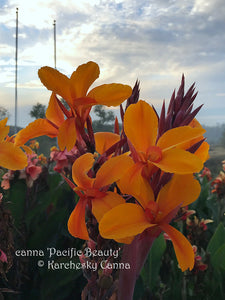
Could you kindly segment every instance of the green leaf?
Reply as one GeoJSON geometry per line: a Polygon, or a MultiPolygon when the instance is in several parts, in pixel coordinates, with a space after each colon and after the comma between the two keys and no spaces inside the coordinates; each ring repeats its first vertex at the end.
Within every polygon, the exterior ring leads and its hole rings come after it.
{"type": "Polygon", "coordinates": [[[225,243],[214,253],[214,254],[211,259],[212,264],[214,268],[219,269],[223,269],[225,271],[225,243]]]}
{"type": "MultiPolygon", "coordinates": [[[[79,270],[73,269],[67,269],[61,268],[63,269],[55,270],[46,270],[46,271],[42,279],[41,288],[41,299],[65,299],[71,292],[76,284],[78,277],[82,276],[82,270],[78,269],[79,270]]],[[[56,263],[67,263],[69,262],[68,258],[60,258],[55,260],[56,263]]],[[[73,261],[74,265],[80,264],[79,263],[79,259],[76,257],[73,261]]]]}
{"type": "Polygon", "coordinates": [[[15,221],[15,225],[18,226],[23,218],[24,218],[26,203],[27,199],[26,192],[27,189],[25,181],[21,180],[19,180],[11,185],[9,192],[8,200],[9,200],[8,208],[9,208],[15,221]]]}
{"type": "Polygon", "coordinates": [[[157,281],[163,255],[166,249],[166,243],[163,234],[161,234],[154,242],[152,246],[146,263],[141,273],[142,278],[146,286],[149,286],[152,291],[157,281]]]}
{"type": "Polygon", "coordinates": [[[207,250],[211,255],[212,258],[213,256],[216,252],[225,242],[225,229],[222,223],[220,223],[217,228],[210,241],[207,247],[207,250]]]}

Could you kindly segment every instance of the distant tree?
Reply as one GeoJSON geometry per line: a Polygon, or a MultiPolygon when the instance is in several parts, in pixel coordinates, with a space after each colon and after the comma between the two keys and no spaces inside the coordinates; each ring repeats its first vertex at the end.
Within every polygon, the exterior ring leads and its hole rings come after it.
{"type": "Polygon", "coordinates": [[[9,114],[7,109],[1,106],[0,107],[0,120],[2,120],[6,118],[7,117],[9,117],[9,114]]]}
{"type": "Polygon", "coordinates": [[[106,124],[110,123],[114,121],[115,117],[114,113],[111,111],[106,111],[102,105],[98,105],[94,107],[94,111],[95,115],[99,118],[98,122],[102,124],[106,124]]]}
{"type": "Polygon", "coordinates": [[[44,118],[45,117],[46,107],[45,105],[38,103],[32,107],[32,109],[29,114],[30,114],[30,116],[36,119],[40,118],[44,118]]]}
{"type": "Polygon", "coordinates": [[[95,132],[100,131],[107,131],[112,132],[114,128],[114,124],[112,123],[115,119],[115,116],[113,112],[111,111],[106,111],[104,107],[102,105],[98,105],[94,107],[94,112],[96,117],[98,117],[98,119],[97,120],[93,120],[92,124],[95,132]]]}

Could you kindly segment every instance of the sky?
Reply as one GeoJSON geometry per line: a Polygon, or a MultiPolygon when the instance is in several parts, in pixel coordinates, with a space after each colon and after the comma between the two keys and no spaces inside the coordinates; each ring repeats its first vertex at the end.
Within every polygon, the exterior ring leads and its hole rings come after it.
{"type": "Polygon", "coordinates": [[[100,77],[96,81],[95,85],[115,82],[134,85],[136,80],[140,80],[141,93],[140,98],[153,104],[159,112],[164,99],[168,102],[174,89],[178,89],[183,73],[186,80],[186,91],[194,81],[198,94],[195,105],[205,104],[198,115],[198,120],[203,124],[211,126],[225,123],[225,0],[184,0],[180,1],[168,0],[76,0],[19,0],[0,0],[0,106],[6,107],[10,114],[9,124],[14,125],[15,81],[15,40],[16,8],[19,7],[18,64],[18,125],[23,127],[33,120],[29,115],[32,106],[38,102],[47,106],[49,101],[50,93],[41,83],[37,74],[39,68],[46,65],[54,67],[54,48],[53,21],[56,20],[56,39],[57,69],[68,76],[81,64],[91,60],[97,62],[100,67],[100,77]]]}

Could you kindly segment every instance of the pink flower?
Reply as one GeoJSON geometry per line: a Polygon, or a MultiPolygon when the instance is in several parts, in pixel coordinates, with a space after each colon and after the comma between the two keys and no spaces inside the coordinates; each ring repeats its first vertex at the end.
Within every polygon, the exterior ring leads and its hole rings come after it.
{"type": "Polygon", "coordinates": [[[212,179],[212,175],[210,169],[206,167],[204,167],[202,173],[198,176],[201,177],[206,177],[208,181],[211,181],[212,179]]]}
{"type": "Polygon", "coordinates": [[[1,187],[6,190],[8,190],[10,187],[10,180],[12,180],[14,176],[14,171],[10,170],[8,170],[8,172],[3,175],[2,178],[3,179],[1,183],[1,187]]]}
{"type": "Polygon", "coordinates": [[[194,267],[192,271],[195,275],[196,274],[200,271],[205,271],[208,267],[208,265],[203,263],[202,261],[202,257],[199,255],[197,255],[197,246],[193,245],[192,247],[195,255],[195,260],[194,267]]]}
{"type": "Polygon", "coordinates": [[[78,151],[76,147],[73,147],[73,149],[69,151],[68,151],[65,149],[64,151],[60,151],[57,147],[52,147],[51,150],[50,156],[51,160],[56,162],[56,164],[54,168],[55,171],[61,173],[65,167],[66,168],[71,169],[72,167],[72,165],[76,158],[79,156],[78,151]]]}
{"type": "Polygon", "coordinates": [[[7,257],[5,253],[0,249],[0,261],[4,262],[2,263],[6,262],[7,264],[7,257]]]}

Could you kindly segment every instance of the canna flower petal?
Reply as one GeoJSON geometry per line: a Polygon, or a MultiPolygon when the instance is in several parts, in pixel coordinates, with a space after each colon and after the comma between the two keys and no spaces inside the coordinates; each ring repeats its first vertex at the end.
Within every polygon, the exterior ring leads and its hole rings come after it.
{"type": "Polygon", "coordinates": [[[92,202],[92,211],[98,222],[100,222],[100,221],[104,214],[110,210],[114,207],[121,204],[125,203],[125,200],[119,194],[112,192],[108,191],[105,196],[104,196],[100,198],[94,198],[92,202]]]}
{"type": "Polygon", "coordinates": [[[98,189],[113,183],[117,181],[123,176],[133,163],[132,158],[128,156],[125,154],[119,156],[113,157],[106,161],[97,172],[95,181],[94,186],[94,187],[98,189]]]}
{"type": "MultiPolygon", "coordinates": [[[[0,129],[4,128],[5,127],[8,120],[8,118],[3,118],[5,119],[0,120],[0,129]]],[[[7,127],[9,127],[8,125],[7,127]]]]}
{"type": "Polygon", "coordinates": [[[58,144],[61,151],[63,151],[66,147],[68,152],[69,151],[75,146],[77,134],[76,131],[75,118],[68,118],[70,119],[66,119],[59,128],[58,137],[58,144]]]}
{"type": "Polygon", "coordinates": [[[46,111],[46,118],[59,127],[64,121],[64,115],[57,101],[56,95],[53,92],[50,98],[48,107],[46,111]]]}
{"type": "Polygon", "coordinates": [[[133,164],[124,175],[118,182],[117,184],[119,188],[123,194],[129,194],[133,196],[137,199],[144,209],[147,207],[149,201],[154,201],[154,194],[152,189],[150,185],[146,179],[142,176],[142,172],[144,165],[141,163],[133,163],[133,164]]]}
{"type": "Polygon", "coordinates": [[[120,140],[120,135],[114,133],[108,132],[98,132],[94,134],[95,139],[96,151],[100,154],[102,155],[105,151],[120,140]]]}
{"type": "Polygon", "coordinates": [[[111,83],[113,84],[106,84],[98,86],[93,89],[89,92],[87,96],[96,100],[97,104],[99,104],[109,106],[116,106],[120,105],[123,101],[130,97],[131,93],[132,95],[132,90],[130,86],[121,84],[111,83]]]}
{"type": "Polygon", "coordinates": [[[188,174],[198,172],[203,168],[203,162],[195,155],[182,149],[174,148],[175,149],[170,149],[163,152],[162,158],[160,162],[156,163],[152,162],[155,166],[159,167],[162,171],[172,173],[184,174],[188,174]]]}
{"type": "Polygon", "coordinates": [[[52,138],[52,137],[56,137],[58,134],[58,129],[51,124],[47,119],[37,119],[29,124],[28,126],[18,132],[15,139],[15,144],[18,146],[25,144],[28,140],[39,136],[46,135],[52,138]]]}
{"type": "Polygon", "coordinates": [[[12,170],[20,170],[26,167],[27,165],[27,157],[25,153],[18,147],[13,144],[14,143],[4,141],[0,143],[0,165],[5,168],[12,170]]]}
{"type": "Polygon", "coordinates": [[[145,216],[144,210],[139,206],[135,204],[130,203],[126,203],[117,206],[112,209],[105,214],[102,218],[99,224],[99,229],[100,233],[103,238],[112,239],[116,239],[116,240],[134,236],[143,232],[147,227],[157,226],[154,224],[150,224],[147,220],[145,216]]]}
{"type": "Polygon", "coordinates": [[[176,255],[179,265],[182,271],[184,271],[189,268],[189,270],[192,270],[194,265],[194,252],[192,246],[188,240],[184,237],[184,235],[174,228],[168,224],[159,224],[160,228],[166,233],[167,233],[170,238],[172,241],[173,245],[176,255]]]}
{"type": "Polygon", "coordinates": [[[172,148],[181,144],[192,140],[201,136],[206,132],[203,128],[193,128],[189,126],[182,126],[180,127],[174,128],[167,131],[160,137],[157,143],[157,146],[164,150],[172,148]]]}
{"type": "Polygon", "coordinates": [[[172,179],[161,189],[158,195],[156,202],[158,203],[159,207],[160,214],[158,214],[156,221],[157,223],[177,207],[180,205],[183,207],[190,204],[195,201],[198,197],[201,191],[201,187],[198,181],[194,178],[193,174],[182,175],[174,174],[172,179]]]}
{"type": "Polygon", "coordinates": [[[40,68],[38,72],[39,77],[44,86],[49,90],[60,96],[68,102],[68,104],[72,104],[72,102],[70,90],[70,79],[66,76],[57,70],[53,68],[46,66],[41,68],[40,68]]]}
{"type": "Polygon", "coordinates": [[[8,120],[8,118],[4,118],[6,119],[0,120],[0,142],[4,140],[4,138],[8,135],[10,127],[8,126],[6,126],[6,124],[8,120]]]}
{"type": "Polygon", "coordinates": [[[90,153],[87,153],[83,155],[76,159],[72,167],[72,176],[73,180],[78,187],[88,188],[92,188],[95,178],[90,178],[87,174],[89,170],[93,167],[94,159],[94,155],[90,153]]]}
{"type": "Polygon", "coordinates": [[[73,100],[74,99],[78,98],[85,97],[89,88],[92,84],[99,76],[100,72],[99,67],[95,62],[89,61],[88,63],[80,65],[72,74],[70,80],[70,87],[73,100]]]}
{"type": "Polygon", "coordinates": [[[85,212],[87,201],[83,199],[80,199],[76,205],[75,208],[71,214],[68,221],[68,229],[71,235],[75,237],[77,237],[81,239],[87,240],[90,238],[89,237],[85,221],[85,212]]]}
{"type": "Polygon", "coordinates": [[[33,152],[31,148],[30,147],[25,145],[21,145],[21,148],[28,154],[32,154],[33,152]]]}
{"type": "Polygon", "coordinates": [[[149,104],[145,102],[140,100],[135,104],[130,105],[126,111],[124,118],[124,127],[125,133],[137,151],[141,151],[146,153],[149,147],[155,144],[157,135],[158,125],[158,120],[154,110],[149,104]]]}
{"type": "Polygon", "coordinates": [[[203,163],[210,158],[209,153],[209,149],[210,147],[208,143],[207,142],[203,142],[200,147],[196,150],[194,154],[201,159],[203,163]]]}

